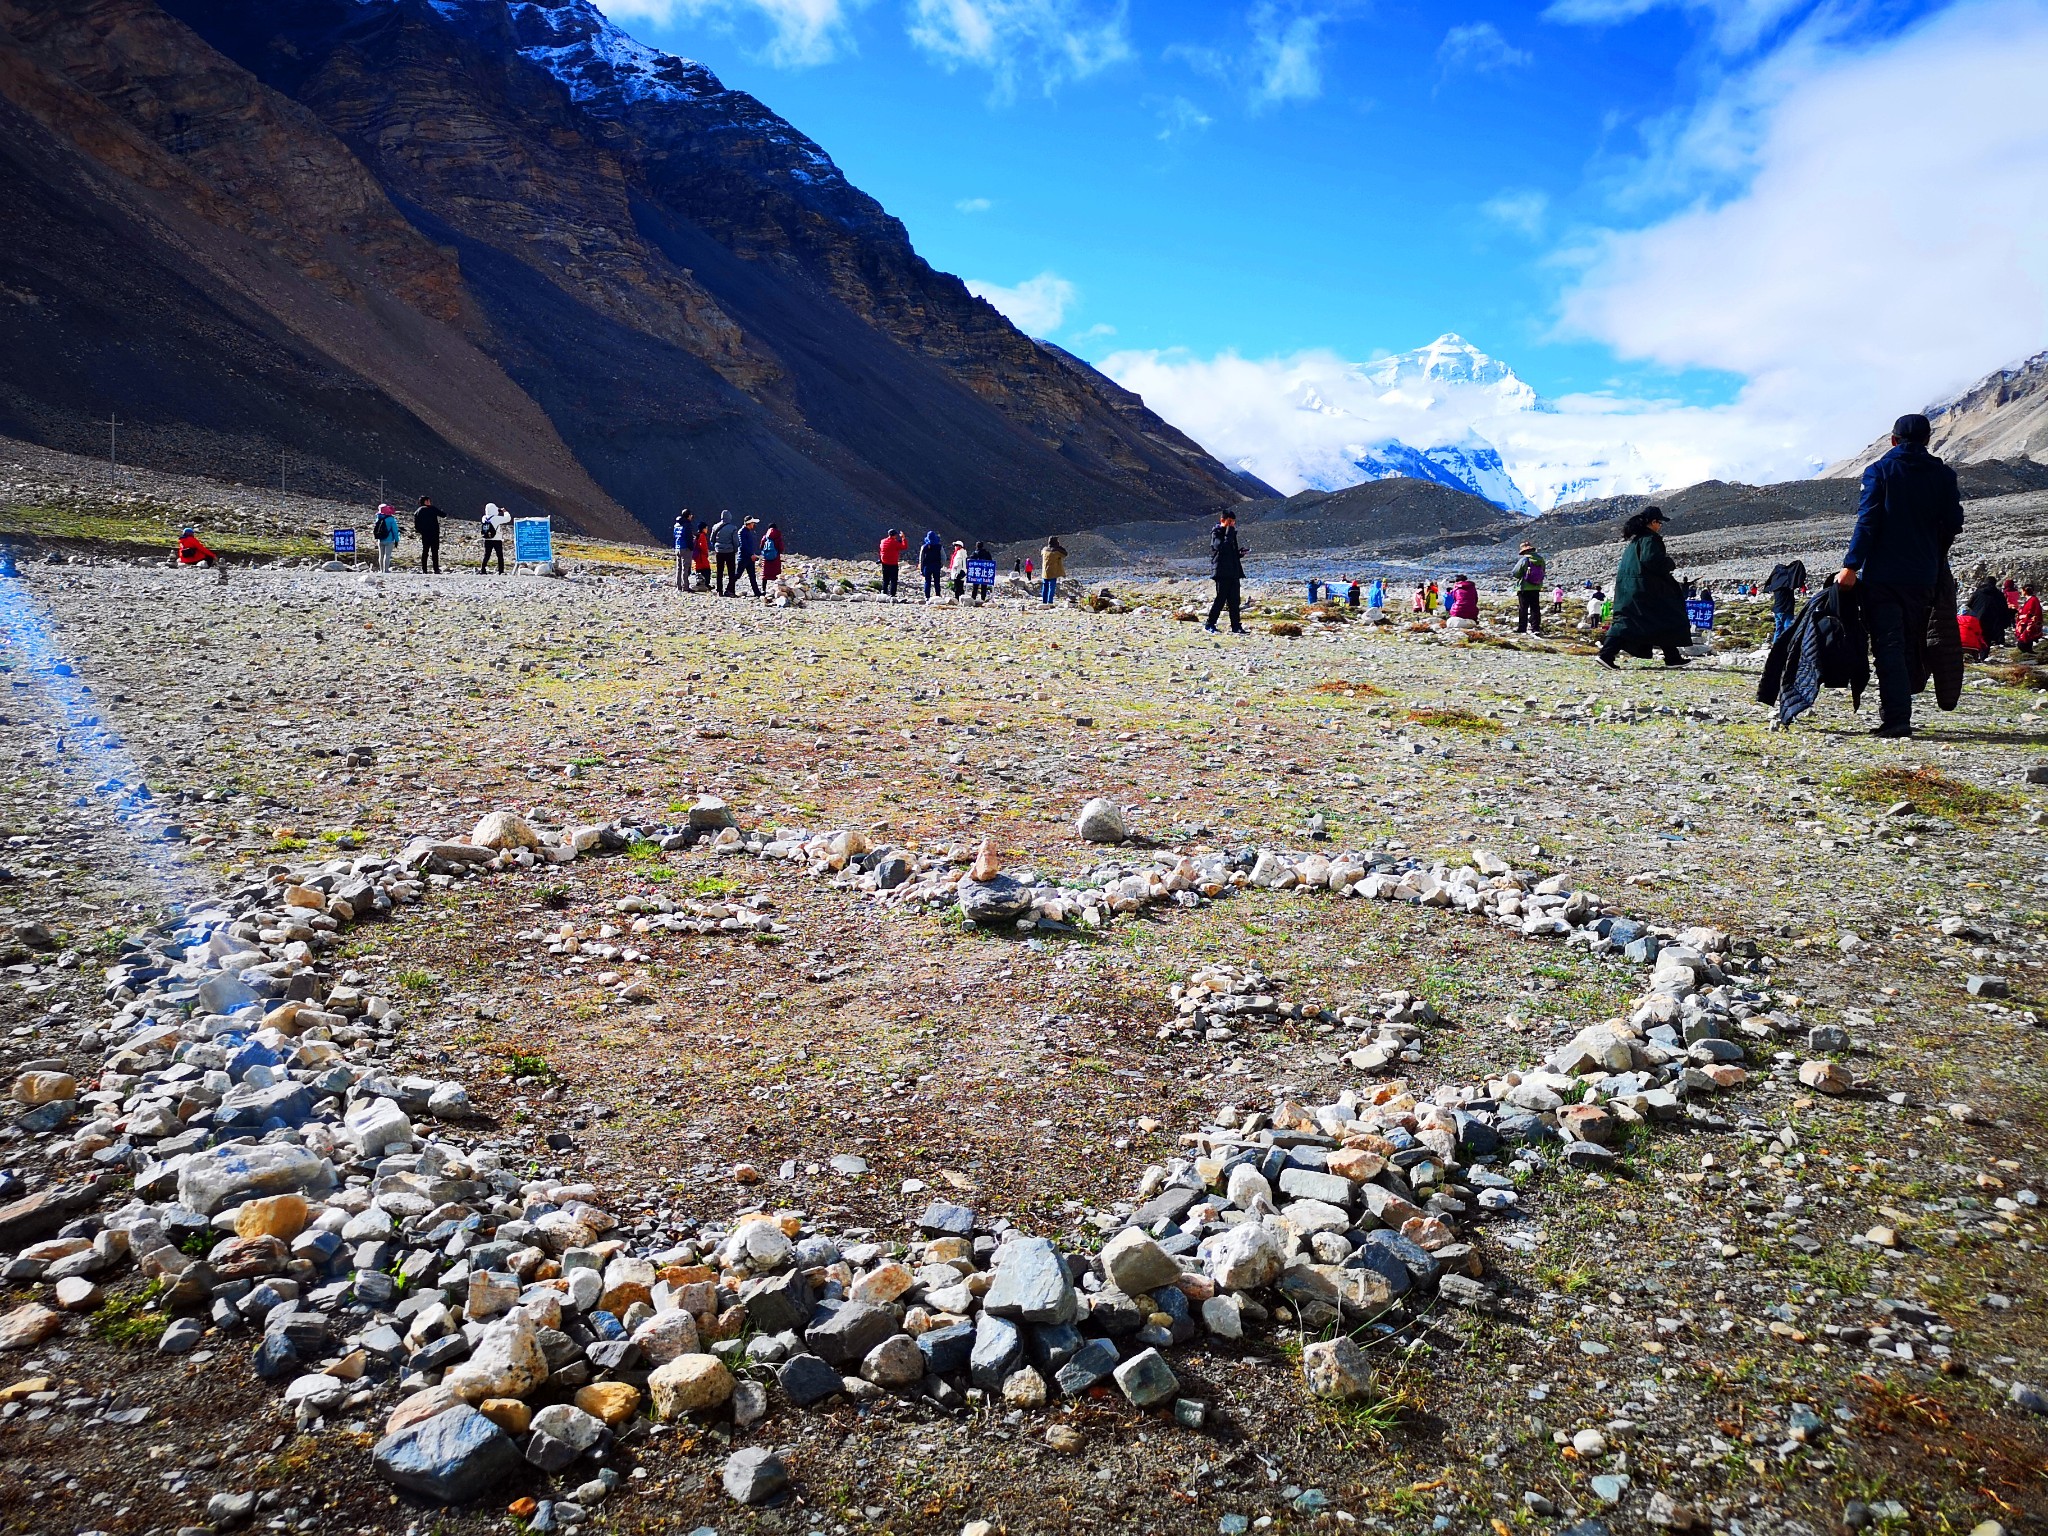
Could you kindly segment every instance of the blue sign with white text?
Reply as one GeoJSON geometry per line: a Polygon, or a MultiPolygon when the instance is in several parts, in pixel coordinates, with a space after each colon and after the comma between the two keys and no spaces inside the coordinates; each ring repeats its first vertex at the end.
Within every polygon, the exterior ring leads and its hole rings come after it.
{"type": "Polygon", "coordinates": [[[337,528],[332,531],[333,551],[338,555],[356,553],[356,532],[349,528],[337,528]]]}
{"type": "Polygon", "coordinates": [[[516,563],[548,564],[552,561],[551,518],[517,519],[514,524],[514,559],[516,563]]]}
{"type": "Polygon", "coordinates": [[[992,559],[971,559],[966,564],[965,575],[969,584],[981,586],[993,586],[996,580],[997,570],[996,562],[992,559]]]}
{"type": "Polygon", "coordinates": [[[1686,599],[1686,605],[1690,623],[1695,629],[1710,630],[1714,628],[1715,612],[1715,604],[1712,599],[1686,599]]]}

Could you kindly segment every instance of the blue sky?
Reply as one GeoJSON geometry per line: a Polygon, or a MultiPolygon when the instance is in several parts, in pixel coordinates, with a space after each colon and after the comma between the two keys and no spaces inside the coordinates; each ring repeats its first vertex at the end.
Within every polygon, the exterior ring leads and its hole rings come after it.
{"type": "MultiPolygon", "coordinates": [[[[1455,331],[1507,362],[1541,393],[1622,409],[1752,410],[1739,422],[1716,418],[1732,438],[1783,415],[1785,400],[1853,374],[1852,407],[1778,433],[1778,459],[1822,459],[1868,440],[1864,416],[1911,407],[2048,343],[2047,129],[1970,127],[1983,105],[2048,63],[2048,12],[2039,0],[1898,4],[1873,0],[1554,0],[1548,6],[1377,0],[598,0],[641,40],[699,59],[813,136],[857,183],[903,219],[923,256],[981,286],[1017,321],[1126,377],[1134,365],[1324,355],[1362,361],[1455,331]],[[1948,210],[1983,223],[2008,256],[1991,292],[1964,317],[1927,321],[1909,362],[1869,354],[1838,298],[1881,306],[1888,282],[1942,280],[1954,258],[1887,232],[1847,256],[1807,222],[1858,222],[1863,197],[1904,228],[1918,218],[1905,178],[1943,183],[1948,210]],[[1876,118],[1904,121],[1922,160],[1889,177],[1867,160],[1876,118]],[[1919,58],[1946,60],[1949,91],[1900,90],[1919,58]],[[1834,167],[1844,207],[1817,206],[1807,187],[1834,167]],[[1724,247],[1743,286],[1716,277],[1712,260],[1724,247]],[[1858,270],[1846,279],[1818,269],[1844,259],[1858,270]]],[[[1176,420],[1214,404],[1215,376],[1203,374],[1176,420]]]]}

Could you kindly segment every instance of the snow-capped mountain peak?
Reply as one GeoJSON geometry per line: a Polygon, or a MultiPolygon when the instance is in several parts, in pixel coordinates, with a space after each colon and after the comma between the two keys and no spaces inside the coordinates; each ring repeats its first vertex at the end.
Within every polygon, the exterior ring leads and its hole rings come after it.
{"type": "Polygon", "coordinates": [[[1485,353],[1455,333],[1445,333],[1425,346],[1362,366],[1358,371],[1364,380],[1383,390],[1415,400],[1419,404],[1433,405],[1444,398],[1446,390],[1482,389],[1495,398],[1503,410],[1532,410],[1542,408],[1538,395],[1507,364],[1485,353]]]}

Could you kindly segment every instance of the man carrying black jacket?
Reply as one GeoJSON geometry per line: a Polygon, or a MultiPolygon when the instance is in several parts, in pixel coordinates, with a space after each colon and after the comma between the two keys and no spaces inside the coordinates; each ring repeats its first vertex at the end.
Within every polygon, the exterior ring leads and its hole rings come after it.
{"type": "Polygon", "coordinates": [[[1946,569],[1947,552],[1964,524],[1956,473],[1927,450],[1932,428],[1926,415],[1900,416],[1891,435],[1892,449],[1864,471],[1857,521],[1836,582],[1845,592],[1856,591],[1862,601],[1879,688],[1881,720],[1871,734],[1883,738],[1911,737],[1913,678],[1919,672],[1935,590],[1946,569]]]}
{"type": "Polygon", "coordinates": [[[1235,512],[1225,509],[1212,533],[1211,561],[1215,595],[1205,626],[1211,632],[1216,632],[1218,616],[1227,608],[1233,634],[1245,633],[1240,619],[1241,587],[1243,575],[1242,551],[1238,543],[1235,512]]]}

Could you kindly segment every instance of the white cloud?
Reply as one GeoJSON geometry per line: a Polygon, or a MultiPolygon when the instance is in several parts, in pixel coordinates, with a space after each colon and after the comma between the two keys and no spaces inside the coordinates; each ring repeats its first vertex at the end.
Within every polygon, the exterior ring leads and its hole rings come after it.
{"type": "Polygon", "coordinates": [[[1156,111],[1163,125],[1155,136],[1158,140],[1165,141],[1210,127],[1213,120],[1201,107],[1185,96],[1177,95],[1157,105],[1156,111]]]}
{"type": "Polygon", "coordinates": [[[1321,95],[1323,86],[1321,67],[1322,30],[1331,18],[1321,11],[1291,12],[1270,0],[1262,0],[1250,13],[1249,21],[1253,34],[1253,55],[1256,78],[1250,98],[1254,109],[1291,100],[1309,100],[1321,95]]]}
{"type": "Polygon", "coordinates": [[[987,301],[1030,336],[1046,336],[1060,328],[1068,311],[1077,303],[1079,295],[1075,284],[1048,270],[1011,287],[970,279],[965,285],[972,294],[987,301]]]}
{"type": "Polygon", "coordinates": [[[1549,196],[1541,190],[1530,189],[1499,194],[1480,205],[1480,212],[1489,219],[1533,238],[1541,233],[1549,205],[1549,196]]]}
{"type": "Polygon", "coordinates": [[[1438,62],[1447,73],[1459,70],[1487,73],[1529,65],[1534,59],[1529,52],[1512,46],[1493,22],[1478,22],[1451,26],[1438,49],[1438,62]]]}
{"type": "Polygon", "coordinates": [[[1127,0],[1121,0],[1106,9],[1085,0],[910,0],[910,40],[951,70],[964,66],[985,70],[991,75],[997,99],[1010,99],[1024,79],[1034,76],[1048,94],[1062,83],[1091,76],[1133,57],[1128,34],[1127,0]]]}
{"type": "Polygon", "coordinates": [[[770,63],[787,67],[822,64],[851,49],[850,15],[869,0],[596,0],[600,9],[617,21],[642,20],[664,27],[686,21],[706,22],[730,31],[742,20],[758,20],[766,23],[770,33],[763,54],[770,63]]]}
{"type": "Polygon", "coordinates": [[[1545,20],[1581,25],[1610,25],[1632,20],[1662,7],[1705,13],[1712,23],[1715,37],[1722,48],[1735,52],[1750,48],[1793,12],[1809,4],[1812,0],[1555,0],[1543,13],[1545,20]]]}
{"type": "Polygon", "coordinates": [[[1656,401],[1578,395],[1540,405],[1517,379],[1418,387],[1412,379],[1390,387],[1379,363],[1352,363],[1325,349],[1251,360],[1229,351],[1208,360],[1177,352],[1126,351],[1114,354],[1098,366],[1227,463],[1247,469],[1284,493],[1349,484],[1360,478],[1355,459],[1393,440],[1415,449],[1487,445],[1497,450],[1516,487],[1535,505],[1546,509],[1560,500],[1686,484],[1721,473],[1732,458],[1755,451],[1748,424],[1723,412],[1656,401]]]}
{"type": "Polygon", "coordinates": [[[976,214],[989,211],[993,206],[992,201],[985,197],[973,197],[956,201],[954,205],[957,211],[964,214],[976,214]]]}
{"type": "Polygon", "coordinates": [[[1727,417],[1750,424],[1755,440],[1740,465],[1783,472],[1799,459],[1841,457],[1876,437],[1897,413],[1924,405],[2039,347],[2048,336],[2048,118],[2025,107],[2048,77],[2048,5],[2039,0],[1960,4],[1876,46],[1799,37],[1704,105],[1678,141],[1677,170],[1700,165],[1712,177],[1737,164],[1748,172],[1741,191],[1696,203],[1647,227],[1601,235],[1563,305],[1564,329],[1667,367],[1726,370],[1746,380],[1727,417]]]}
{"type": "Polygon", "coordinates": [[[1105,339],[1117,335],[1117,328],[1113,325],[1098,322],[1075,334],[1072,339],[1077,345],[1095,340],[1105,339]]]}

